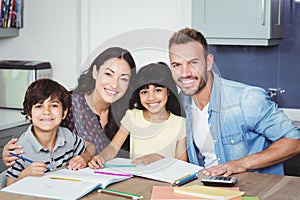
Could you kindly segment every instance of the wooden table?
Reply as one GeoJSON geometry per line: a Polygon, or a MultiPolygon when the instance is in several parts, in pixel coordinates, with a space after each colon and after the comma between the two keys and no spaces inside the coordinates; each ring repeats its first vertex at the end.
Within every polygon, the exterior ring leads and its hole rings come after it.
{"type": "MultiPolygon", "coordinates": [[[[300,200],[300,177],[286,176],[281,176],[262,174],[253,173],[247,172],[248,173],[235,174],[234,176],[238,178],[238,183],[234,186],[240,187],[240,190],[245,192],[245,196],[258,196],[262,200],[300,200]]],[[[153,185],[161,186],[165,186],[169,185],[169,184],[152,180],[136,177],[114,184],[107,188],[126,192],[138,194],[143,196],[145,200],[149,200],[151,196],[152,188],[153,185]]],[[[110,195],[98,193],[97,191],[93,191],[93,192],[83,197],[82,200],[92,200],[96,199],[107,200],[120,200],[125,198],[123,198],[110,195]]],[[[44,199],[35,197],[22,195],[13,194],[2,192],[0,192],[0,200],[9,199],[9,200],[14,199],[27,200],[36,199],[44,199]]],[[[199,173],[199,179],[198,179],[186,185],[201,184],[200,178],[205,176],[201,173],[199,173]]]]}

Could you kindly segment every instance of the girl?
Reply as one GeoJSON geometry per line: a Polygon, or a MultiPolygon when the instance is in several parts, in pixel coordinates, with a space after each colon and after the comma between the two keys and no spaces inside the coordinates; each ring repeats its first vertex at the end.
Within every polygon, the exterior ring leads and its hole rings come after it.
{"type": "Polygon", "coordinates": [[[103,164],[107,161],[115,157],[129,134],[130,132],[130,157],[134,164],[148,164],[164,157],[171,157],[187,161],[185,138],[185,118],[180,116],[181,112],[180,105],[177,96],[177,89],[175,83],[172,78],[171,72],[168,66],[164,63],[148,64],[141,68],[138,73],[136,82],[130,102],[129,108],[122,120],[120,128],[110,143],[101,153],[94,157],[89,163],[89,167],[94,168],[103,168],[103,164]]]}

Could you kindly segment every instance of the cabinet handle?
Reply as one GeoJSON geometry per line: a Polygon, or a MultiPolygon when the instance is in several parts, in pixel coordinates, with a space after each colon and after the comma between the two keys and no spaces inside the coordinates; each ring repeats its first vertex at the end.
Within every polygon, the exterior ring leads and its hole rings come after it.
{"type": "Polygon", "coordinates": [[[282,0],[278,0],[278,23],[276,24],[281,25],[281,14],[282,4],[282,0]]]}
{"type": "Polygon", "coordinates": [[[262,7],[262,12],[261,15],[262,13],[261,18],[261,24],[264,25],[265,25],[265,0],[262,0],[261,9],[262,7]]]}

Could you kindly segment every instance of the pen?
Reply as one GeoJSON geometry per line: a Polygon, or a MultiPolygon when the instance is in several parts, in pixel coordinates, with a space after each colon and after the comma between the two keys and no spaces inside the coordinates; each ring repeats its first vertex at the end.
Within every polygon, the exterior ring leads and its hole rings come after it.
{"type": "Polygon", "coordinates": [[[98,171],[94,171],[94,173],[106,175],[119,176],[133,177],[131,176],[133,175],[129,174],[118,173],[106,172],[98,171]]]}
{"type": "MultiPolygon", "coordinates": [[[[12,152],[9,152],[10,155],[11,153],[11,155],[23,160],[24,161],[31,163],[35,162],[34,161],[24,157],[21,155],[16,154],[12,152]]],[[[48,171],[52,171],[52,169],[48,167],[47,170],[48,171]]]]}
{"type": "Polygon", "coordinates": [[[179,186],[185,184],[198,178],[197,174],[195,174],[197,173],[193,174],[189,176],[188,176],[176,181],[175,184],[175,185],[179,186]]]}
{"type": "Polygon", "coordinates": [[[31,160],[20,155],[16,154],[12,152],[9,152],[10,155],[11,153],[11,155],[23,160],[24,161],[26,161],[30,163],[31,163],[35,162],[31,160]]]}
{"type": "Polygon", "coordinates": [[[117,190],[102,189],[98,189],[98,192],[102,193],[111,194],[118,196],[125,197],[131,197],[133,199],[142,199],[143,197],[143,196],[135,194],[128,193],[124,192],[116,191],[117,190]]]}
{"type": "Polygon", "coordinates": [[[60,177],[50,176],[50,179],[64,180],[70,181],[81,182],[81,180],[77,179],[62,177],[60,177]]]}
{"type": "Polygon", "coordinates": [[[108,164],[106,163],[102,166],[107,167],[136,167],[136,165],[132,164],[108,164]]]}

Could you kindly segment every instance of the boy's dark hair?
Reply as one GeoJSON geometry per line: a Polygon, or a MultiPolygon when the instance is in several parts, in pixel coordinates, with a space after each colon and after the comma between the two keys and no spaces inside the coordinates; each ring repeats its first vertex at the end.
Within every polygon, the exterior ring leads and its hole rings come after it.
{"type": "Polygon", "coordinates": [[[135,84],[131,91],[133,91],[131,97],[129,105],[130,109],[136,108],[141,110],[145,110],[144,106],[141,104],[139,94],[140,90],[147,88],[151,85],[162,87],[167,87],[169,95],[168,100],[166,104],[166,109],[175,115],[182,116],[181,108],[178,97],[177,88],[172,76],[170,69],[167,64],[161,62],[156,63],[152,63],[145,66],[140,69],[136,77],[135,84]]]}
{"type": "Polygon", "coordinates": [[[64,111],[70,107],[70,101],[69,92],[61,85],[57,82],[50,79],[38,79],[30,84],[26,91],[23,103],[23,109],[22,114],[27,116],[31,116],[31,110],[33,106],[34,105],[38,103],[42,103],[47,99],[50,97],[52,99],[56,99],[56,98],[62,103],[63,111],[64,111]]]}

